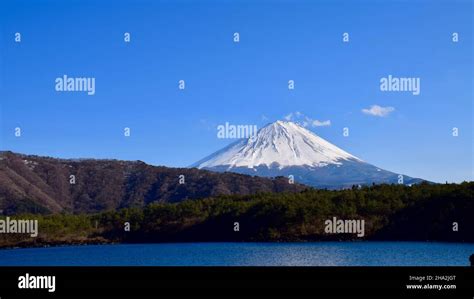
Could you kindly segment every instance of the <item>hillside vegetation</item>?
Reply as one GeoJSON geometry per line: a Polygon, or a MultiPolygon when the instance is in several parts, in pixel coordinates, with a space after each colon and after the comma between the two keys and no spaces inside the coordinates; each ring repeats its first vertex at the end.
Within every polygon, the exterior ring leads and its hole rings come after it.
{"type": "Polygon", "coordinates": [[[225,241],[304,241],[327,240],[360,240],[354,234],[324,234],[324,221],[333,217],[341,219],[365,219],[365,240],[404,240],[474,242],[474,182],[459,184],[430,184],[424,183],[410,187],[399,185],[381,185],[337,191],[309,189],[294,193],[260,193],[253,195],[235,195],[211,197],[200,200],[187,200],[177,203],[152,203],[142,208],[127,208],[90,215],[16,215],[20,218],[34,217],[39,219],[40,233],[38,238],[21,237],[13,240],[11,236],[3,235],[0,244],[4,246],[29,246],[49,244],[58,244],[124,242],[225,241]],[[124,231],[126,221],[130,224],[130,231],[124,231]],[[234,231],[235,222],[239,223],[239,232],[234,231]],[[458,230],[453,232],[453,222],[457,222],[458,230]]]}
{"type": "Polygon", "coordinates": [[[0,209],[4,214],[33,213],[47,214],[52,213],[95,213],[109,210],[114,211],[121,208],[136,207],[142,208],[151,203],[177,202],[189,199],[198,199],[223,195],[247,195],[263,192],[277,193],[286,191],[297,192],[308,187],[298,184],[289,184],[287,178],[264,178],[232,173],[216,173],[198,169],[158,167],[139,161],[99,160],[88,159],[80,160],[69,160],[25,155],[8,152],[0,152],[0,209]]]}

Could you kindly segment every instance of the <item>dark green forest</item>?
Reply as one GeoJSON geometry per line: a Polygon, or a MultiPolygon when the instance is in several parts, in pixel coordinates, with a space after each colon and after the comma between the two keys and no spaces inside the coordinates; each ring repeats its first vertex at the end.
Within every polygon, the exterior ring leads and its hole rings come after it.
{"type": "Polygon", "coordinates": [[[252,195],[230,195],[213,197],[197,200],[187,200],[177,203],[153,203],[141,208],[129,208],[93,214],[25,214],[13,216],[16,219],[39,219],[39,237],[32,238],[22,235],[0,234],[0,247],[21,246],[35,246],[69,244],[115,243],[177,242],[200,241],[279,241],[361,240],[434,241],[463,242],[474,242],[474,182],[460,184],[433,184],[423,183],[411,186],[397,185],[380,185],[336,191],[328,190],[307,189],[299,192],[263,193],[252,195]],[[359,238],[354,234],[326,234],[324,230],[324,221],[333,217],[344,219],[365,219],[365,237],[359,238]],[[237,221],[239,225],[239,231],[233,230],[237,221]]]}

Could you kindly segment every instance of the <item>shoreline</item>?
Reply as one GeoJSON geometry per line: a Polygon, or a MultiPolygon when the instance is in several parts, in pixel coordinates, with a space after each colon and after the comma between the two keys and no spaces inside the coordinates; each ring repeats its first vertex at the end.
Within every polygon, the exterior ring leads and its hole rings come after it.
{"type": "Polygon", "coordinates": [[[433,244],[437,243],[442,244],[464,244],[468,245],[470,244],[474,245],[474,242],[445,241],[437,240],[359,240],[355,239],[341,240],[306,240],[284,241],[266,241],[262,240],[256,241],[223,241],[209,240],[175,241],[151,242],[117,242],[101,238],[97,238],[89,241],[79,240],[75,240],[68,242],[63,242],[53,241],[36,244],[28,242],[12,245],[0,245],[0,251],[18,249],[35,249],[55,247],[91,246],[104,245],[147,245],[170,244],[251,244],[285,244],[332,243],[417,243],[426,244],[430,243],[433,244]]]}

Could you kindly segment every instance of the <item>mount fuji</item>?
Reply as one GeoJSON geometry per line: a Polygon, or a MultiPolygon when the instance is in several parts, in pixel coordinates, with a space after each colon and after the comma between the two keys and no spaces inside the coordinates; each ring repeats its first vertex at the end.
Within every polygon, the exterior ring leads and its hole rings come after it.
{"type": "Polygon", "coordinates": [[[362,160],[341,149],[294,122],[284,121],[276,121],[260,129],[255,136],[247,139],[241,139],[214,153],[190,166],[218,172],[230,172],[267,177],[288,176],[293,175],[295,182],[319,188],[337,189],[348,188],[354,185],[365,185],[385,183],[402,183],[407,185],[422,182],[422,179],[415,178],[381,169],[362,160]]]}

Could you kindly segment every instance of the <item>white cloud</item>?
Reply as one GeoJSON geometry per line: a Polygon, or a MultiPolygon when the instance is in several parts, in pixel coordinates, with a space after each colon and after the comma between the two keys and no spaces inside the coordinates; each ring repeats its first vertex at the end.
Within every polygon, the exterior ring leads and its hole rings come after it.
{"type": "Polygon", "coordinates": [[[304,127],[309,127],[307,126],[315,127],[328,126],[332,125],[330,120],[322,121],[314,119],[311,118],[298,111],[294,112],[292,112],[285,116],[284,115],[285,120],[289,121],[293,121],[299,124],[304,127]]]}
{"type": "Polygon", "coordinates": [[[325,126],[329,126],[331,125],[331,121],[329,120],[324,121],[314,120],[312,123],[312,125],[316,127],[325,126]]]}
{"type": "Polygon", "coordinates": [[[205,119],[199,119],[199,121],[200,125],[204,127],[208,130],[214,130],[215,125],[210,122],[209,120],[205,119]]]}
{"type": "Polygon", "coordinates": [[[361,110],[364,114],[366,114],[379,117],[383,117],[388,116],[391,112],[395,111],[395,108],[393,107],[384,107],[377,105],[373,105],[368,109],[365,108],[361,110]]]}

